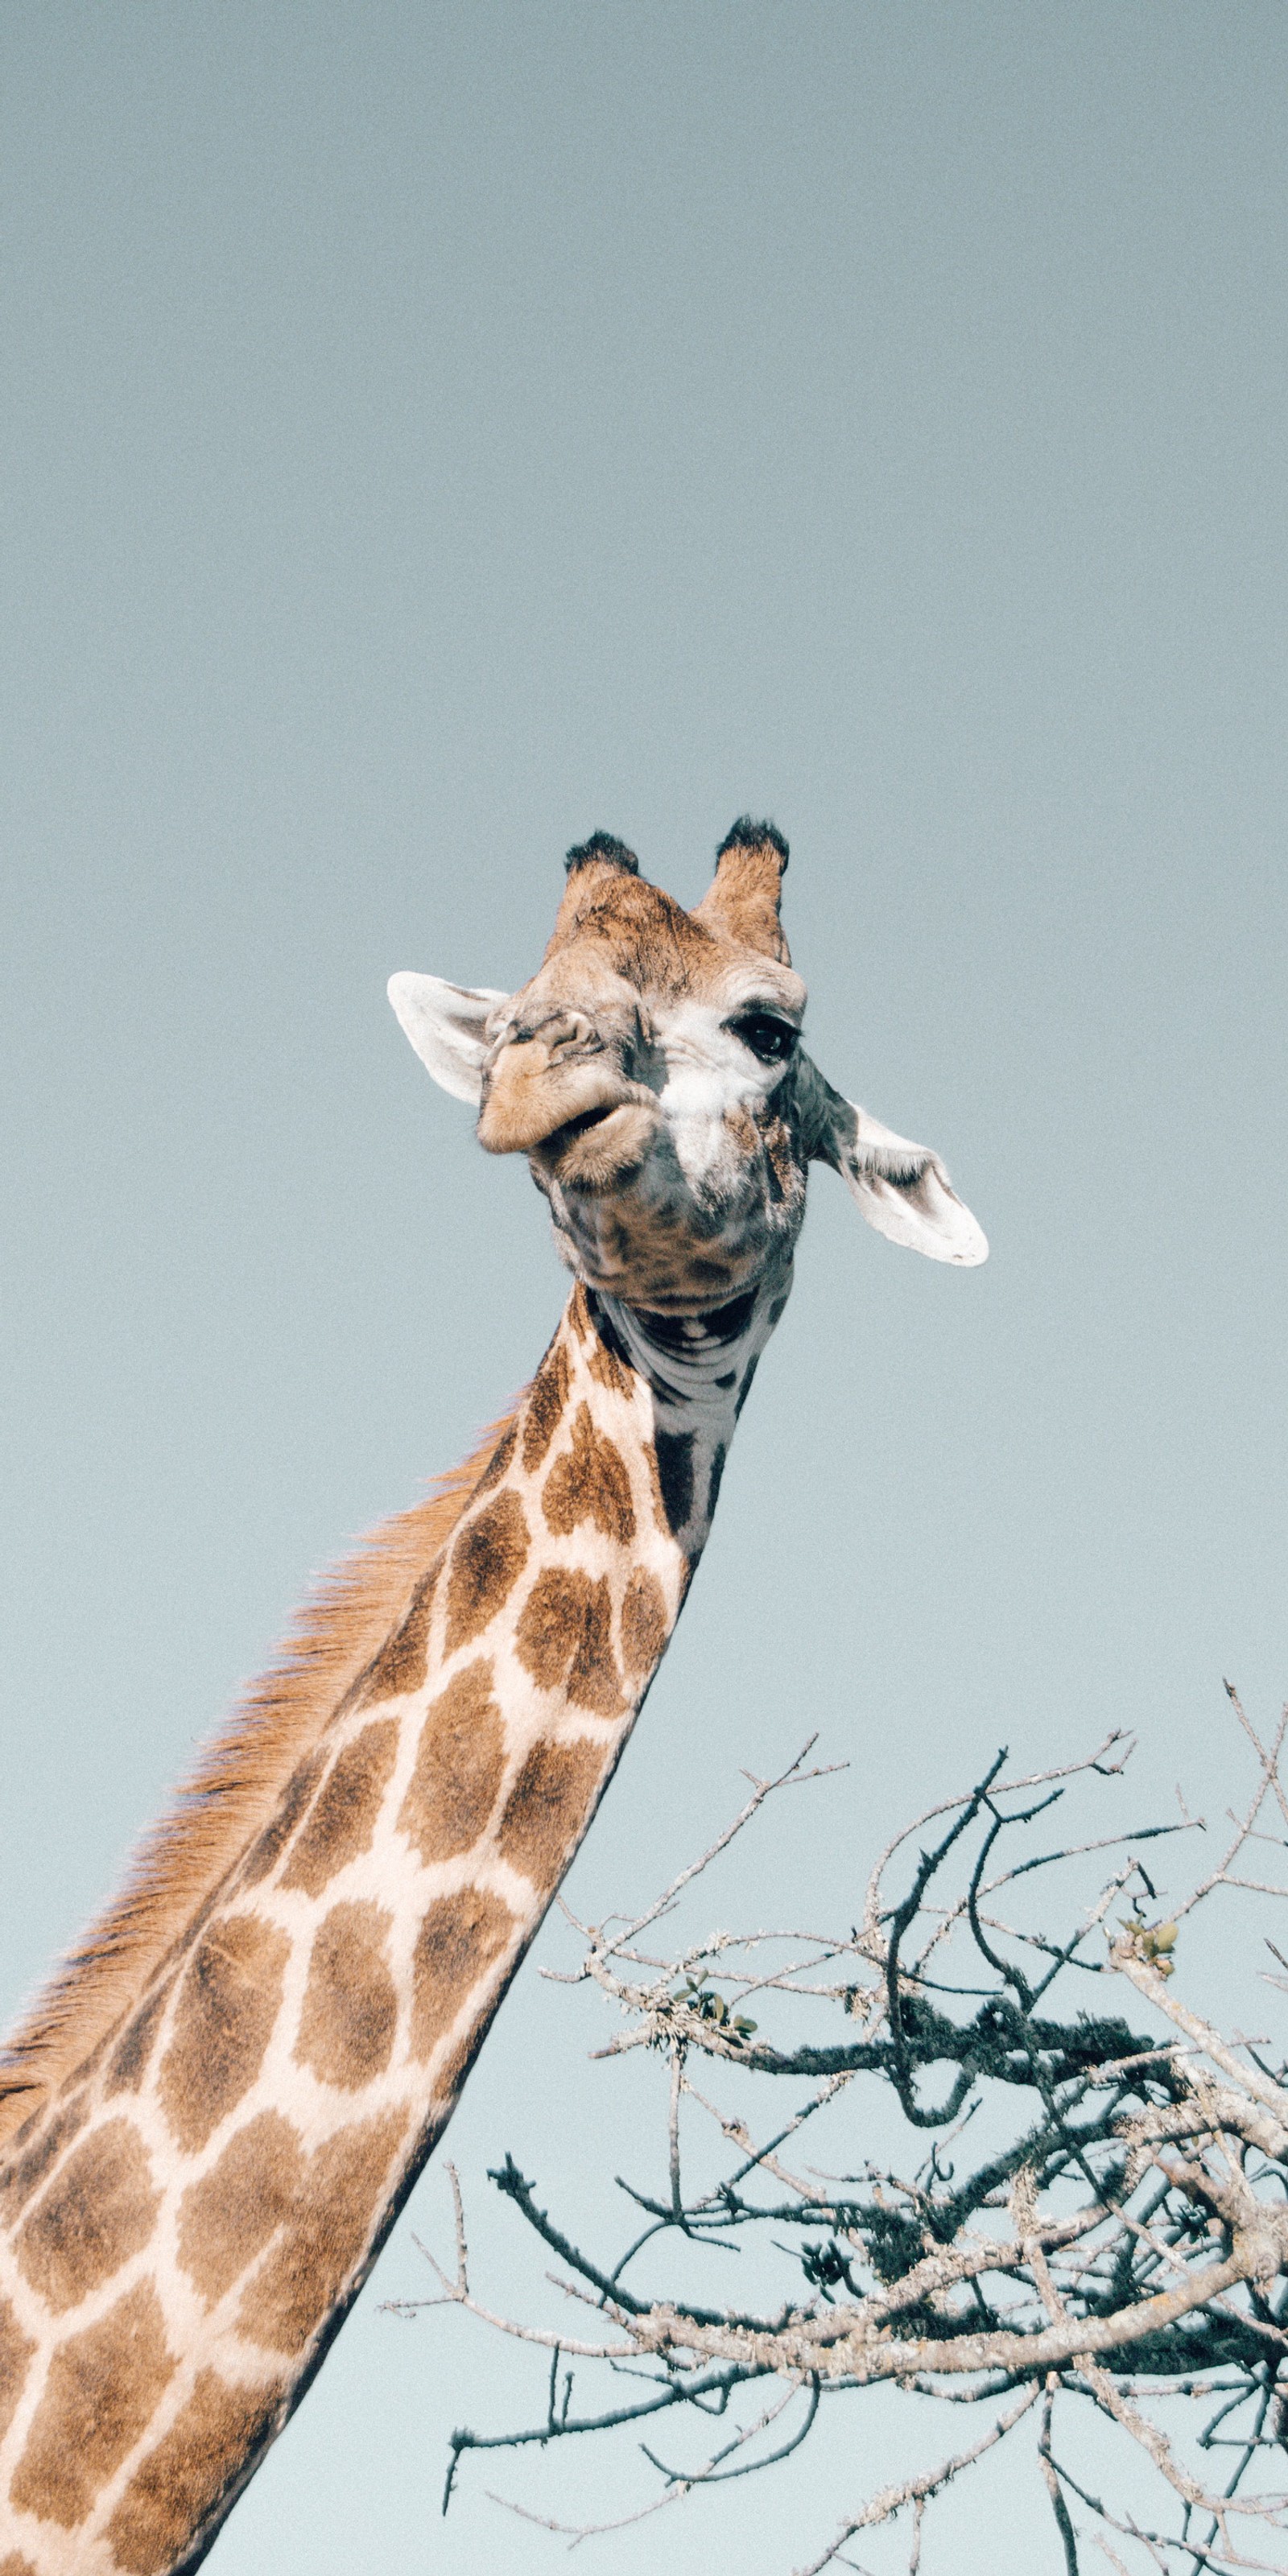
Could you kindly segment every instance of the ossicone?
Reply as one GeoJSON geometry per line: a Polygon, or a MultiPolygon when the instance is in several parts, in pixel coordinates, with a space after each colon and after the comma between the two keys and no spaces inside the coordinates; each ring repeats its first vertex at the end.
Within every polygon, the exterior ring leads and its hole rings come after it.
{"type": "Polygon", "coordinates": [[[585,843],[573,846],[566,854],[565,867],[569,876],[591,863],[599,862],[627,874],[639,876],[639,859],[621,840],[603,831],[596,831],[585,843]]]}
{"type": "Polygon", "coordinates": [[[717,864],[732,850],[758,850],[766,846],[777,855],[781,863],[779,874],[785,872],[789,859],[789,845],[784,835],[770,819],[756,821],[744,814],[735,821],[716,852],[717,864]]]}
{"type": "Polygon", "coordinates": [[[780,919],[781,879],[788,863],[789,844],[773,822],[744,816],[737,819],[718,849],[715,881],[696,909],[696,917],[710,927],[787,965],[791,961],[780,919]]]}

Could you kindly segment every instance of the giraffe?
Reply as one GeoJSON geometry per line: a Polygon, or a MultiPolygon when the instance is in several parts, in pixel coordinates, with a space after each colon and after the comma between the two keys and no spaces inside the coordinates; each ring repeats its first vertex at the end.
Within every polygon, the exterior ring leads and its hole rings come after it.
{"type": "Polygon", "coordinates": [[[805,998],[780,926],[783,836],[744,817],[721,844],[713,884],[691,912],[642,877],[634,854],[604,832],[576,848],[541,968],[513,995],[400,973],[389,992],[403,1030],[437,1082],[473,1104],[486,1150],[527,1153],[573,1283],[553,1341],[514,1409],[433,1497],[385,1526],[308,1611],[284,1659],[230,1722],[106,1915],[69,1958],[0,2060],[0,2576],[171,2576],[194,2569],[311,2380],[449,2116],[490,2023],[594,1814],[662,1656],[706,1540],[735,1419],[788,1295],[810,1160],[836,1167],[876,1229],[937,1259],[971,1266],[988,1248],[936,1155],[897,1136],[833,1091],[799,1042],[805,998]]]}

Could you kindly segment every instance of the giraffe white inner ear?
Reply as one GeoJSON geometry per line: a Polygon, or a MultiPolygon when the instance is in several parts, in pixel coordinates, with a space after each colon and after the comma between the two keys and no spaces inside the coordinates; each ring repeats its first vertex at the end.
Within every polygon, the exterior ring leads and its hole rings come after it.
{"type": "Polygon", "coordinates": [[[486,1051],[486,1022],[495,1008],[509,998],[504,992],[483,988],[463,988],[431,975],[401,970],[388,980],[388,996],[398,1021],[417,1055],[437,1082],[453,1096],[479,1107],[482,1067],[486,1051]]]}
{"type": "Polygon", "coordinates": [[[839,1170],[867,1222],[893,1242],[936,1260],[960,1266],[977,1266],[987,1259],[989,1246],[981,1226],[951,1187],[946,1168],[933,1150],[903,1138],[821,1082],[826,1101],[816,1153],[839,1170]]]}

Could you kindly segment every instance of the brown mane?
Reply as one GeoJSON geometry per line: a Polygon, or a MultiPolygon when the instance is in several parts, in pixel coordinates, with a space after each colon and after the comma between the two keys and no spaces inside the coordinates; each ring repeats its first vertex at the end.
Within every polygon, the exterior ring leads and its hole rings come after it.
{"type": "Polygon", "coordinates": [[[0,2052],[0,2144],[77,2071],[142,1992],[168,1950],[269,1818],[294,1767],[399,1620],[414,1582],[448,1539],[518,1406],[491,1428],[467,1461],[439,1478],[427,1499],[378,1526],[355,1553],[323,1579],[301,1610],[275,1662],[245,1693],[178,1790],[174,1808],[154,1825],[135,1854],[120,1890],[59,1964],[0,2052]]]}

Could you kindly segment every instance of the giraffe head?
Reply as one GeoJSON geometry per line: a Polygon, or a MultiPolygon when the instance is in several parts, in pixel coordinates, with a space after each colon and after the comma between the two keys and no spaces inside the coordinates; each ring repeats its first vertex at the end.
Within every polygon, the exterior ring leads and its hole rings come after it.
{"type": "Polygon", "coordinates": [[[390,979],[390,1000],[411,1043],[442,1087],[478,1107],[478,1139],[492,1153],[523,1151],[550,1205],[561,1256],[593,1288],[656,1314],[694,1315],[722,1306],[786,1270],[802,1220],[809,1161],[833,1164],[878,1232],[940,1260],[969,1265],[986,1258],[987,1242],[932,1151],[901,1138],[834,1092],[799,1041],[807,990],[792,968],[778,913],[788,845],[772,824],[741,819],[721,845],[713,885],[692,912],[641,877],[634,854],[603,832],[569,853],[567,886],[541,968],[513,994],[454,985],[432,976],[401,972],[390,979]]]}

